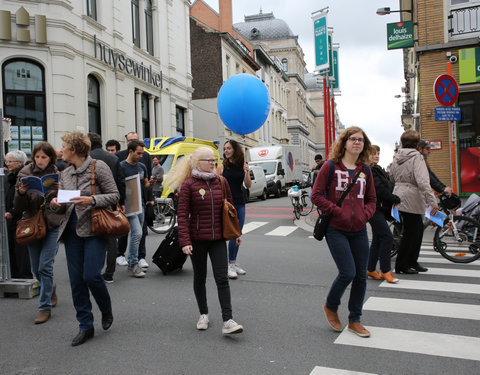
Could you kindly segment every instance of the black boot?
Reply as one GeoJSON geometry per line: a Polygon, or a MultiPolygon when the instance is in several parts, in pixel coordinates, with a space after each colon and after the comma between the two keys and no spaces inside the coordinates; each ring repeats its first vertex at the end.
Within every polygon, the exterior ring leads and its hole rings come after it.
{"type": "Polygon", "coordinates": [[[86,342],[86,341],[94,336],[94,328],[89,328],[91,329],[84,330],[80,330],[78,334],[76,335],[72,341],[71,345],[73,346],[77,346],[82,344],[86,342]]]}
{"type": "Polygon", "coordinates": [[[112,324],[113,322],[113,317],[112,310],[110,310],[110,311],[106,313],[102,313],[102,327],[104,330],[108,330],[112,324]]]}

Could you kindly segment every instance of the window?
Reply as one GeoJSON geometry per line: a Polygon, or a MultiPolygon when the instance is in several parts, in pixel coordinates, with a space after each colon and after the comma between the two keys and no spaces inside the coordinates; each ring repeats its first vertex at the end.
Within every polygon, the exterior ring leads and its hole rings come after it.
{"type": "Polygon", "coordinates": [[[153,41],[153,30],[152,9],[152,1],[150,0],[145,0],[145,16],[146,38],[146,48],[148,52],[152,55],[154,54],[153,41]]]}
{"type": "Polygon", "coordinates": [[[142,124],[143,138],[150,138],[150,126],[149,105],[149,95],[144,93],[142,93],[141,100],[141,104],[142,124]]]}
{"type": "Polygon", "coordinates": [[[134,45],[135,45],[140,48],[140,32],[139,11],[139,1],[137,0],[131,0],[132,25],[132,37],[134,45]]]}
{"type": "Polygon", "coordinates": [[[86,0],[87,16],[88,16],[94,19],[94,20],[98,20],[97,19],[96,0],[86,0]]]}
{"type": "Polygon", "coordinates": [[[288,71],[288,60],[285,58],[283,58],[282,61],[283,70],[286,72],[288,71]]]}
{"type": "Polygon", "coordinates": [[[176,106],[176,132],[177,136],[184,136],[185,134],[185,118],[184,120],[185,113],[185,109],[178,106],[176,106]]]}
{"type": "Polygon", "coordinates": [[[34,61],[23,59],[14,59],[5,62],[2,67],[3,83],[3,97],[4,117],[12,118],[12,140],[8,145],[8,150],[22,150],[29,155],[37,142],[46,140],[46,110],[44,80],[44,72],[42,67],[34,61]]]}
{"type": "Polygon", "coordinates": [[[88,78],[87,88],[88,92],[88,114],[89,132],[93,132],[101,135],[100,98],[100,86],[98,81],[93,75],[89,75],[88,78]]]}

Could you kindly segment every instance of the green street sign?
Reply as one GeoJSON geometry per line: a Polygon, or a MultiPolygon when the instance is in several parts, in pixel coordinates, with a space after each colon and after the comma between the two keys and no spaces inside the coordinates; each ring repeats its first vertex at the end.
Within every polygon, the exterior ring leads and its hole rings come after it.
{"type": "Polygon", "coordinates": [[[327,14],[321,14],[320,16],[314,19],[314,34],[315,56],[315,60],[316,70],[324,70],[329,68],[329,51],[328,44],[327,21],[327,14]]]}
{"type": "Polygon", "coordinates": [[[335,89],[339,89],[339,75],[338,56],[339,48],[338,46],[334,46],[333,49],[333,56],[334,76],[334,81],[333,88],[335,89]]]}
{"type": "Polygon", "coordinates": [[[395,49],[412,47],[414,46],[414,42],[413,21],[406,21],[400,22],[387,24],[387,50],[395,49]]]}

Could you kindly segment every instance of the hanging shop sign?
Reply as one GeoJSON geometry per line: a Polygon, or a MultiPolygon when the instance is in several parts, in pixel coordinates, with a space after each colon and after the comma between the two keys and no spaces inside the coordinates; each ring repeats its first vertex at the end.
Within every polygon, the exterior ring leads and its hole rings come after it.
{"type": "Polygon", "coordinates": [[[387,49],[389,50],[394,49],[414,47],[414,40],[413,21],[405,21],[403,22],[391,23],[387,24],[387,49]]]}

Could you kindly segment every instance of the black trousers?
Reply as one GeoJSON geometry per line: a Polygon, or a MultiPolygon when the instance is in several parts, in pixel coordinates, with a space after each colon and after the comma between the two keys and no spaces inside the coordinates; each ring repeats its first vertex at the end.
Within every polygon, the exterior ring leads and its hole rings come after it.
{"type": "Polygon", "coordinates": [[[224,240],[215,240],[213,241],[193,241],[193,249],[191,259],[193,267],[194,275],[193,287],[200,314],[208,314],[207,296],[206,289],[207,263],[207,255],[210,256],[214,278],[217,286],[218,296],[222,312],[222,317],[224,322],[232,318],[231,296],[230,291],[228,277],[228,263],[226,243],[224,240]]]}
{"type": "Polygon", "coordinates": [[[7,231],[9,251],[10,262],[11,278],[28,279],[32,279],[33,277],[31,270],[30,260],[29,255],[28,249],[26,245],[18,244],[15,239],[16,237],[16,224],[11,219],[7,219],[7,231]]]}
{"type": "Polygon", "coordinates": [[[401,212],[403,223],[403,235],[400,242],[399,251],[396,259],[395,268],[397,270],[413,267],[417,265],[421,245],[423,237],[423,226],[422,215],[404,212],[401,212]]]}
{"type": "Polygon", "coordinates": [[[115,238],[109,238],[107,241],[107,246],[106,265],[105,274],[113,277],[116,268],[117,246],[117,239],[115,238]]]}

